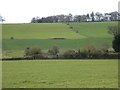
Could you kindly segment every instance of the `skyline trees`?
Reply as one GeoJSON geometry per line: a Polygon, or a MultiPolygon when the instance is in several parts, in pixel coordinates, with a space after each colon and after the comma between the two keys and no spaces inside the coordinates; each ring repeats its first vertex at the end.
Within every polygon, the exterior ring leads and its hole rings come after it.
{"type": "Polygon", "coordinates": [[[104,14],[97,12],[96,13],[92,12],[91,14],[81,15],[77,15],[73,16],[70,12],[68,15],[60,14],[62,15],[56,15],[52,16],[44,17],[41,18],[37,16],[38,17],[33,17],[31,21],[31,23],[50,23],[65,22],[94,22],[99,21],[97,22],[104,21],[118,21],[118,19],[120,16],[120,14],[117,12],[106,13],[104,14]]]}

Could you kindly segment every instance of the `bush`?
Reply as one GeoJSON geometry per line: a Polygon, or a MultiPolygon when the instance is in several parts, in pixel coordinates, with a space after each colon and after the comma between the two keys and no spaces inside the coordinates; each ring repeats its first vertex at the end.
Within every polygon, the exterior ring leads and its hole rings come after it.
{"type": "Polygon", "coordinates": [[[81,50],[79,48],[75,54],[75,56],[77,59],[81,58],[81,50]]]}
{"type": "Polygon", "coordinates": [[[69,50],[67,51],[63,54],[64,58],[66,58],[69,59],[67,58],[71,59],[76,58],[76,52],[73,50],[69,50]]]}
{"type": "Polygon", "coordinates": [[[96,52],[96,50],[97,50],[95,46],[91,45],[89,46],[82,52],[85,53],[87,58],[92,58],[96,52]]]}
{"type": "Polygon", "coordinates": [[[25,49],[25,57],[28,58],[39,59],[43,57],[42,54],[42,52],[40,48],[35,47],[29,48],[29,47],[25,49]]]}
{"type": "Polygon", "coordinates": [[[79,31],[76,31],[76,33],[79,33],[79,31]]]}
{"type": "Polygon", "coordinates": [[[72,25],[71,27],[70,25],[70,29],[73,29],[72,25]]]}
{"type": "Polygon", "coordinates": [[[116,35],[114,39],[112,45],[113,43],[113,48],[116,52],[120,52],[120,34],[118,35],[116,35]]]}
{"type": "Polygon", "coordinates": [[[11,40],[15,39],[13,38],[15,37],[10,37],[11,40]]]}
{"type": "Polygon", "coordinates": [[[79,54],[81,54],[81,58],[87,58],[87,54],[86,50],[84,50],[79,54]]]}
{"type": "Polygon", "coordinates": [[[56,46],[54,46],[47,52],[52,55],[57,55],[59,52],[59,48],[56,46]]]}
{"type": "Polygon", "coordinates": [[[90,58],[88,59],[93,58],[106,58],[108,53],[108,48],[105,46],[99,49],[92,45],[89,46],[82,51],[81,54],[81,58],[90,58]]]}

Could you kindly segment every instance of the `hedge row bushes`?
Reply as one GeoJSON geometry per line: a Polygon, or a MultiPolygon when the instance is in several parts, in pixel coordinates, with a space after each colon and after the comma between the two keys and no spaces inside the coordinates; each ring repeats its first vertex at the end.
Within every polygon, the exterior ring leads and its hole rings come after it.
{"type": "Polygon", "coordinates": [[[120,54],[118,53],[113,52],[115,51],[110,52],[108,49],[104,48],[102,48],[98,49],[93,46],[91,46],[83,50],[77,49],[79,50],[68,50],[61,54],[60,53],[59,48],[56,46],[55,46],[46,52],[47,53],[43,52],[40,48],[33,47],[35,48],[31,47],[33,48],[27,48],[25,49],[25,53],[24,58],[33,59],[100,59],[105,58],[105,59],[109,58],[107,59],[112,58],[110,59],[115,58],[117,58],[115,59],[119,58],[119,56],[120,54]]]}

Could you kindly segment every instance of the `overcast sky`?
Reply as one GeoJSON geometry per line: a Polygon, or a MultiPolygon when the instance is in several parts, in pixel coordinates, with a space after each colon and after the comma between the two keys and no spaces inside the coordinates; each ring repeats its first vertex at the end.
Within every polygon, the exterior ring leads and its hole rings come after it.
{"type": "Polygon", "coordinates": [[[7,23],[25,23],[30,22],[31,18],[37,16],[41,17],[45,16],[44,17],[52,15],[64,14],[68,15],[70,13],[74,15],[80,15],[90,13],[93,11],[95,12],[108,13],[114,11],[118,11],[118,3],[120,0],[1,0],[0,3],[0,15],[1,15],[6,18],[5,19],[7,23]]]}

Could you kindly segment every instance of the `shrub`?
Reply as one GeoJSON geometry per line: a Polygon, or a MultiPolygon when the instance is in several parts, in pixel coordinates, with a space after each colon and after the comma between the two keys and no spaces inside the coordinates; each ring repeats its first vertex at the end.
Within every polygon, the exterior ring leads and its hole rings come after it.
{"type": "Polygon", "coordinates": [[[85,50],[81,51],[80,55],[81,53],[81,58],[87,58],[87,54],[88,55],[86,51],[87,50],[85,50]]]}
{"type": "Polygon", "coordinates": [[[65,52],[64,51],[64,55],[63,53],[64,58],[70,58],[68,59],[76,58],[76,52],[73,50],[69,50],[65,52]]]}
{"type": "Polygon", "coordinates": [[[28,58],[38,59],[43,57],[42,54],[42,52],[40,48],[34,47],[30,48],[28,46],[25,50],[25,57],[28,58]]]}
{"type": "Polygon", "coordinates": [[[79,59],[80,57],[81,59],[81,51],[82,50],[78,49],[75,55],[75,57],[79,59]]]}
{"type": "Polygon", "coordinates": [[[57,55],[59,52],[59,48],[56,46],[54,46],[47,52],[52,55],[57,55]]]}
{"type": "Polygon", "coordinates": [[[120,34],[118,35],[116,35],[112,43],[113,44],[113,48],[116,52],[120,52],[120,34]]]}
{"type": "Polygon", "coordinates": [[[79,31],[76,31],[76,33],[79,33],[79,31]]]}
{"type": "Polygon", "coordinates": [[[70,25],[70,29],[73,29],[72,25],[71,27],[70,25]]]}
{"type": "Polygon", "coordinates": [[[101,57],[105,54],[104,53],[101,49],[96,49],[94,53],[93,55],[92,53],[92,57],[95,58],[103,58],[101,57]]]}
{"type": "Polygon", "coordinates": [[[13,38],[15,37],[10,37],[11,40],[15,39],[13,38]]]}
{"type": "Polygon", "coordinates": [[[87,58],[92,58],[96,52],[96,50],[97,50],[95,46],[91,45],[90,45],[83,51],[84,55],[85,53],[87,58]]]}

